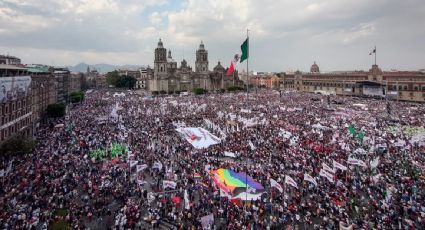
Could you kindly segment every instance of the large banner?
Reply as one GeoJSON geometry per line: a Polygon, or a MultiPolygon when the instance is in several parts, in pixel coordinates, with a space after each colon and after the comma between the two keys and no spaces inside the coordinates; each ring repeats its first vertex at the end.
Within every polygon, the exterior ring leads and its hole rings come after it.
{"type": "Polygon", "coordinates": [[[220,143],[220,139],[212,134],[206,130],[202,128],[196,127],[198,128],[188,127],[186,128],[177,128],[176,131],[178,131],[193,147],[198,149],[207,148],[212,145],[214,145],[220,143]]]}
{"type": "Polygon", "coordinates": [[[19,76],[15,77],[1,77],[0,80],[0,103],[2,103],[13,100],[17,99],[18,97],[27,96],[30,90],[31,78],[30,76],[19,76]]]}

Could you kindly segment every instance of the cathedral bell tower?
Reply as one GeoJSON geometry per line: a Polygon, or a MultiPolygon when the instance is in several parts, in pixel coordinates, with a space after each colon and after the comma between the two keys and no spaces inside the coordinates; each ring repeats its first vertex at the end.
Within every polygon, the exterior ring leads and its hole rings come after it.
{"type": "Polygon", "coordinates": [[[209,71],[208,68],[208,51],[206,50],[205,49],[203,42],[201,41],[199,48],[196,52],[196,56],[195,71],[199,73],[206,73],[209,71]]]}
{"type": "Polygon", "coordinates": [[[158,74],[166,73],[166,67],[167,61],[166,50],[163,46],[161,39],[159,39],[158,45],[156,49],[155,50],[154,70],[155,73],[160,73],[158,74]]]}

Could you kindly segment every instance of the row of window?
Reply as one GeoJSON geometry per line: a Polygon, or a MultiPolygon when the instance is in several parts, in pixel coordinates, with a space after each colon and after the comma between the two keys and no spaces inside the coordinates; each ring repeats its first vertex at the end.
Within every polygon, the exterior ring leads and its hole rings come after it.
{"type": "Polygon", "coordinates": [[[24,108],[28,105],[30,105],[30,98],[24,98],[22,99],[13,101],[9,103],[4,103],[0,104],[0,115],[8,114],[11,113],[16,110],[21,110],[19,109],[24,108]]]}
{"type": "MultiPolygon", "coordinates": [[[[394,85],[387,87],[391,90],[397,90],[401,91],[402,90],[406,91],[410,89],[407,88],[410,88],[406,85],[398,85],[398,88],[397,85],[394,85]]],[[[421,91],[425,91],[425,86],[423,86],[420,88],[419,86],[414,86],[413,89],[415,91],[419,91],[421,89],[421,91]]]]}
{"type": "Polygon", "coordinates": [[[9,137],[10,136],[20,131],[23,127],[28,126],[28,128],[31,124],[31,119],[32,118],[28,117],[24,119],[4,129],[0,130],[0,141],[2,141],[9,137]]]}

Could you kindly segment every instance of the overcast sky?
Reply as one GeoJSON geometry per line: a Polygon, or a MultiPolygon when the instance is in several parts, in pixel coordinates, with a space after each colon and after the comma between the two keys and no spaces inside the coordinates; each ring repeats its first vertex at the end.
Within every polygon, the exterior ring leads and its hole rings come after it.
{"type": "MultiPolygon", "coordinates": [[[[180,63],[183,57],[188,61],[190,65],[194,65],[195,51],[202,39],[209,53],[210,69],[214,67],[219,60],[226,67],[235,53],[240,51],[240,46],[246,37],[246,29],[250,28],[250,70],[266,71],[308,70],[315,60],[322,70],[368,70],[375,60],[368,53],[377,45],[377,63],[384,69],[416,70],[425,67],[425,0],[419,0],[189,0],[185,1],[169,0],[0,0],[0,54],[8,54],[20,57],[24,63],[39,63],[53,65],[74,65],[80,62],[91,64],[99,63],[149,65],[153,64],[153,51],[161,37],[165,47],[172,50],[173,58],[180,63]]],[[[237,67],[244,70],[245,64],[237,67]]]]}

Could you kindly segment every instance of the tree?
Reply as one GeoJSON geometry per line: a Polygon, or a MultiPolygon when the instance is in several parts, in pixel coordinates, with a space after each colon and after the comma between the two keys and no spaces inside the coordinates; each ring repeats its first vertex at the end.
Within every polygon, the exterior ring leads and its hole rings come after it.
{"type": "Polygon", "coordinates": [[[36,143],[33,139],[19,135],[15,135],[10,138],[3,143],[0,147],[0,153],[7,155],[11,155],[22,154],[22,155],[27,154],[32,152],[35,147],[36,143]]]}
{"type": "Polygon", "coordinates": [[[47,106],[47,115],[52,118],[54,118],[63,117],[65,114],[65,105],[62,103],[54,103],[56,104],[51,104],[47,106]]]}
{"type": "Polygon", "coordinates": [[[194,87],[193,92],[197,95],[205,94],[207,91],[203,88],[195,88],[194,87]]]}
{"type": "Polygon", "coordinates": [[[123,76],[119,75],[118,71],[114,70],[116,71],[109,72],[107,75],[107,81],[109,85],[112,85],[119,88],[126,88],[133,89],[137,81],[137,79],[132,76],[124,75],[123,76]]]}
{"type": "Polygon", "coordinates": [[[116,86],[117,84],[117,82],[120,76],[119,77],[118,71],[114,70],[116,71],[108,72],[107,75],[107,81],[108,85],[111,85],[116,86]]]}
{"type": "Polygon", "coordinates": [[[80,91],[78,92],[74,92],[70,94],[70,99],[72,103],[76,103],[81,102],[84,98],[84,92],[80,91]]]}

